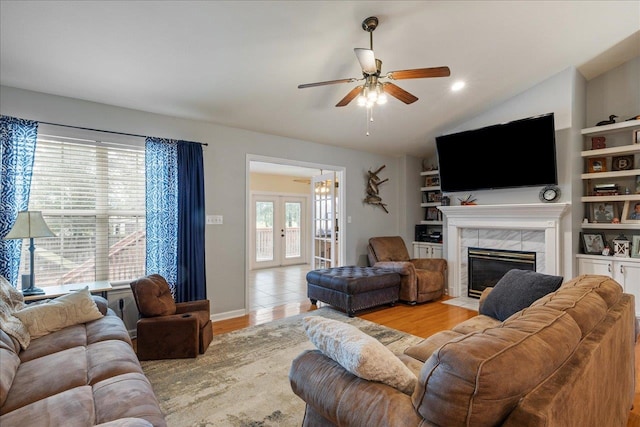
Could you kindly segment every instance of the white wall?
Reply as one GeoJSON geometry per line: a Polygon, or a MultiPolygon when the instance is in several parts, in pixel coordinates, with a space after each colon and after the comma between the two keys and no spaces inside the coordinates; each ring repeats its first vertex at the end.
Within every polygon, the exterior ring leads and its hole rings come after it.
{"type": "MultiPolygon", "coordinates": [[[[352,217],[352,224],[347,224],[342,234],[346,252],[346,263],[363,265],[366,258],[366,244],[369,237],[377,235],[399,234],[399,224],[406,222],[406,209],[404,197],[404,173],[401,159],[221,126],[212,123],[182,119],[2,86],[0,90],[0,114],[35,120],[114,131],[203,142],[209,144],[204,150],[206,213],[224,215],[224,224],[220,226],[207,226],[206,233],[207,296],[212,302],[212,314],[219,318],[245,312],[245,274],[246,170],[246,157],[250,154],[346,167],[346,199],[343,204],[345,215],[352,217]],[[363,203],[367,170],[377,168],[383,164],[387,165],[381,176],[390,180],[380,187],[380,195],[388,205],[389,215],[380,209],[363,203]]],[[[417,194],[415,200],[405,202],[416,204],[419,198],[417,194]]]]}

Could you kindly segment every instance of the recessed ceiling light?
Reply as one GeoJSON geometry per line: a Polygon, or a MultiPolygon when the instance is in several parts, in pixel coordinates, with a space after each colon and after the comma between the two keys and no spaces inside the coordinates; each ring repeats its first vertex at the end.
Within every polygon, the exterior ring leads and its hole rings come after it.
{"type": "Polygon", "coordinates": [[[465,82],[463,81],[457,81],[451,86],[451,90],[454,91],[458,91],[465,87],[465,82]]]}

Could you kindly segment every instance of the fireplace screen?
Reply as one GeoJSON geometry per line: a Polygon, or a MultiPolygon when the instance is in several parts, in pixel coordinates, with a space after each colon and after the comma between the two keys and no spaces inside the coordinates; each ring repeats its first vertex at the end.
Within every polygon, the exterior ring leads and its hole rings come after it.
{"type": "Polygon", "coordinates": [[[479,298],[482,292],[485,288],[494,286],[502,277],[505,273],[512,269],[530,270],[535,271],[536,267],[536,252],[530,252],[479,248],[478,248],[468,248],[468,297],[479,298]]]}

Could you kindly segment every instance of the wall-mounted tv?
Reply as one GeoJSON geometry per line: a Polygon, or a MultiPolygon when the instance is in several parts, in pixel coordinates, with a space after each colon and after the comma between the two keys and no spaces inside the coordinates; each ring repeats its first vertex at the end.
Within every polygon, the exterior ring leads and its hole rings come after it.
{"type": "Polygon", "coordinates": [[[436,137],[436,142],[441,188],[443,192],[450,192],[535,186],[540,186],[557,183],[555,131],[553,112],[542,115],[436,137]]]}

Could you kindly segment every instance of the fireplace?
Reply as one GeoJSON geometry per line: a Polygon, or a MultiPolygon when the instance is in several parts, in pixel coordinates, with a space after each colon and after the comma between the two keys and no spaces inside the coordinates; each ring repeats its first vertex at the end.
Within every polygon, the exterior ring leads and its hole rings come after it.
{"type": "Polygon", "coordinates": [[[447,259],[448,295],[454,297],[468,294],[468,282],[467,247],[507,249],[536,252],[536,271],[547,274],[563,275],[563,265],[570,267],[573,260],[570,250],[562,251],[563,242],[567,248],[571,248],[571,234],[563,231],[562,224],[570,230],[570,218],[563,218],[570,209],[570,203],[537,203],[531,204],[452,206],[437,206],[445,215],[445,258],[447,259]]]}
{"type": "Polygon", "coordinates": [[[479,298],[482,292],[485,288],[494,286],[502,277],[505,273],[512,269],[529,270],[536,271],[536,253],[528,251],[519,251],[481,248],[469,247],[468,252],[468,296],[474,298],[479,298]]]}

